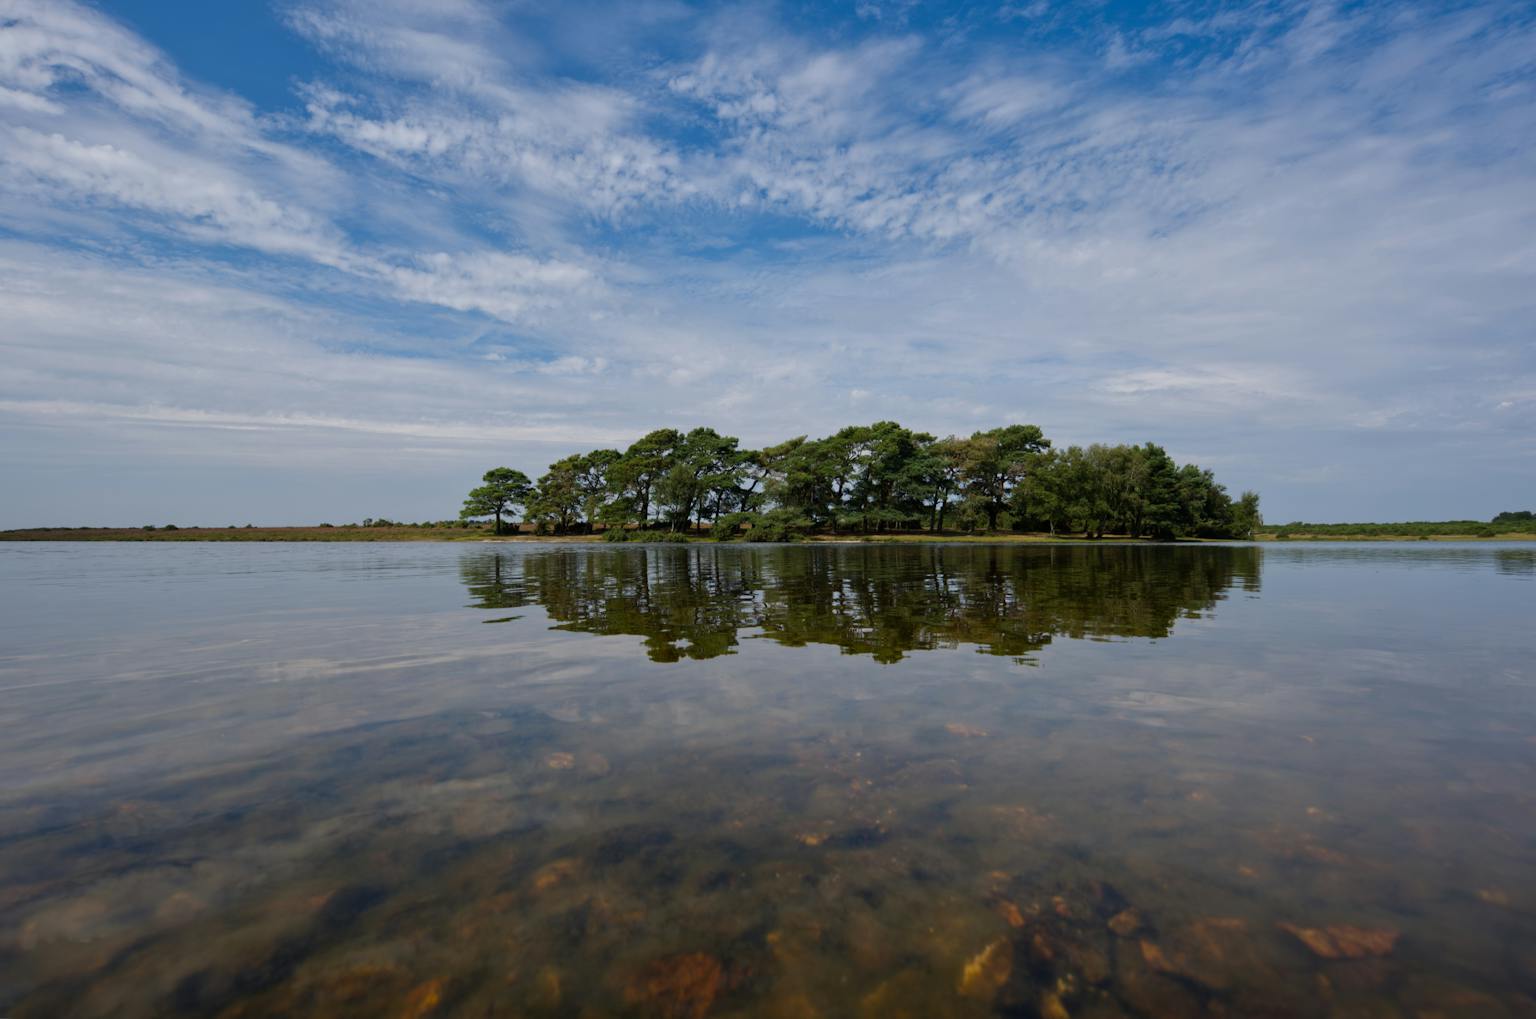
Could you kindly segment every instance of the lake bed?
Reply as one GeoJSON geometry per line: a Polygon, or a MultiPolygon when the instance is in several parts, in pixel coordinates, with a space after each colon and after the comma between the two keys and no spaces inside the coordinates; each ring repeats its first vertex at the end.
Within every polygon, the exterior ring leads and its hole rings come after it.
{"type": "Polygon", "coordinates": [[[0,547],[0,719],[0,1012],[13,1016],[517,1015],[522,1016],[1520,1016],[1536,1010],[1536,550],[1498,544],[597,546],[593,545],[36,545],[0,547]]]}

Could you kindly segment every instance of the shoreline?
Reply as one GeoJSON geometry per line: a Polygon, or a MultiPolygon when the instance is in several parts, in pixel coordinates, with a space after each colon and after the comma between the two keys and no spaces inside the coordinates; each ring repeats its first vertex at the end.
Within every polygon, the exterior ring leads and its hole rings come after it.
{"type": "MultiPolygon", "coordinates": [[[[35,528],[0,531],[0,542],[314,542],[337,543],[402,541],[423,542],[637,544],[641,542],[606,542],[602,535],[493,535],[481,530],[415,527],[292,527],[188,528],[145,530],[141,528],[35,528]]],[[[1173,545],[1223,544],[1235,539],[1185,539],[1169,542],[1109,535],[1098,539],[1037,533],[961,534],[903,533],[867,535],[816,535],[787,544],[1008,544],[1173,545]]],[[[1536,533],[1514,533],[1485,536],[1473,535],[1295,534],[1283,538],[1272,532],[1260,532],[1251,540],[1258,544],[1287,544],[1295,542],[1536,542],[1536,533]]],[[[753,544],[741,540],[718,542],[701,533],[675,544],[753,544]]]]}

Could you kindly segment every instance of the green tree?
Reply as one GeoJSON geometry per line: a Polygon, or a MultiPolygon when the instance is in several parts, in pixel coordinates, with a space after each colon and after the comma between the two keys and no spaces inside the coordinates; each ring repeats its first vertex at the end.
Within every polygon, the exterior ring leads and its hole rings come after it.
{"type": "Polygon", "coordinates": [[[529,512],[541,529],[550,529],[557,533],[568,533],[580,516],[583,500],[581,481],[585,457],[581,455],[572,455],[551,464],[548,471],[540,477],[528,505],[529,512]]]}
{"type": "MultiPolygon", "coordinates": [[[[701,426],[689,432],[661,428],[642,437],[622,453],[606,448],[553,462],[534,488],[521,473],[497,467],[466,502],[462,520],[493,516],[499,533],[504,513],[521,504],[542,527],[567,532],[602,521],[622,539],[626,524],[667,528],[674,535],[717,520],[719,535],[757,538],[806,532],[852,530],[867,533],[922,527],[941,533],[951,521],[966,531],[1041,528],[1055,534],[1076,531],[1094,539],[1112,533],[1170,541],[1184,536],[1250,537],[1260,523],[1257,494],[1248,492],[1235,502],[1210,471],[1193,464],[1179,465],[1158,444],[1054,447],[1036,425],[1013,425],[940,440],[889,420],[844,428],[819,440],[802,436],[755,451],[739,449],[738,440],[701,426]]],[[[1506,513],[1495,524],[1503,529],[1527,525],[1522,514],[1506,513]]]]}
{"type": "Polygon", "coordinates": [[[1020,424],[974,433],[969,440],[963,472],[969,494],[976,500],[985,517],[987,530],[996,530],[1000,513],[1007,508],[1014,488],[1025,476],[1027,466],[1035,456],[1049,448],[1051,444],[1038,426],[1020,424]]]}
{"type": "Polygon", "coordinates": [[[835,525],[835,516],[832,508],[837,498],[832,479],[839,459],[830,440],[811,440],[801,436],[762,450],[761,457],[765,473],[764,492],[766,499],[780,506],[797,512],[815,528],[829,527],[835,525]]]}
{"type": "Polygon", "coordinates": [[[642,528],[649,524],[655,485],[673,468],[677,447],[683,439],[682,433],[674,429],[658,429],[647,434],[633,444],[608,468],[607,475],[611,490],[619,503],[619,515],[635,520],[642,528]]]}
{"type": "Polygon", "coordinates": [[[1142,521],[1148,535],[1159,540],[1171,540],[1183,534],[1186,523],[1180,498],[1179,472],[1177,466],[1162,447],[1149,442],[1141,447],[1145,470],[1145,486],[1142,521]]]}
{"type": "Polygon", "coordinates": [[[691,430],[672,445],[667,469],[656,477],[655,493],[658,504],[666,510],[670,531],[686,531],[695,514],[701,516],[712,493],[735,487],[739,480],[743,462],[737,451],[738,440],[734,437],[722,436],[713,429],[701,427],[691,430]]]}
{"type": "Polygon", "coordinates": [[[1262,523],[1259,493],[1249,490],[1242,493],[1232,509],[1232,525],[1230,537],[1242,539],[1252,539],[1256,530],[1262,523]]]}
{"type": "Polygon", "coordinates": [[[844,462],[849,474],[843,490],[845,521],[865,532],[900,528],[921,520],[925,513],[926,485],[924,452],[935,438],[925,433],[915,433],[893,421],[882,421],[869,426],[844,430],[849,456],[844,462]]]}
{"type": "Polygon", "coordinates": [[[919,454],[914,465],[914,472],[927,498],[929,529],[936,533],[942,533],[946,514],[952,497],[960,490],[966,454],[966,440],[950,436],[925,445],[919,454]]]}
{"type": "Polygon", "coordinates": [[[610,472],[623,455],[616,450],[610,449],[598,449],[579,458],[576,485],[579,494],[581,510],[588,532],[603,515],[611,493],[610,472]]]}
{"type": "Polygon", "coordinates": [[[525,505],[532,494],[532,485],[525,473],[506,467],[498,467],[487,471],[482,478],[483,485],[470,490],[459,516],[462,520],[482,519],[489,516],[494,518],[494,533],[502,534],[502,517],[517,507],[525,505]]]}

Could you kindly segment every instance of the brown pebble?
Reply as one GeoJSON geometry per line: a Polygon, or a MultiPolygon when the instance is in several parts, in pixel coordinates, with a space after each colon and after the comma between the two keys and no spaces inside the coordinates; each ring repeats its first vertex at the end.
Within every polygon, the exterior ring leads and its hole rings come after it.
{"type": "Polygon", "coordinates": [[[1141,928],[1142,922],[1138,911],[1133,908],[1128,908],[1112,917],[1108,922],[1108,927],[1112,932],[1121,937],[1128,937],[1141,928]]]}

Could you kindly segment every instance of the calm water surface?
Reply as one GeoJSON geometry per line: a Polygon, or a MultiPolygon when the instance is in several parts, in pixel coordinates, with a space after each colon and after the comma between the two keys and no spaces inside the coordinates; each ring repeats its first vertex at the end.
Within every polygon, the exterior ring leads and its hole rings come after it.
{"type": "Polygon", "coordinates": [[[1238,547],[350,545],[0,544],[0,1016],[870,1016],[1534,1016],[1536,995],[1536,549],[1427,544],[1238,547]]]}

